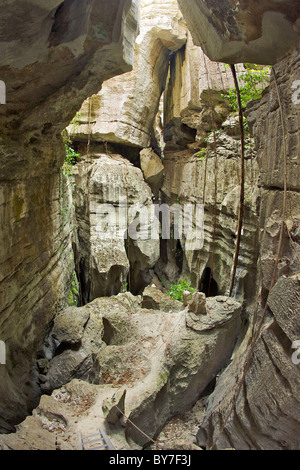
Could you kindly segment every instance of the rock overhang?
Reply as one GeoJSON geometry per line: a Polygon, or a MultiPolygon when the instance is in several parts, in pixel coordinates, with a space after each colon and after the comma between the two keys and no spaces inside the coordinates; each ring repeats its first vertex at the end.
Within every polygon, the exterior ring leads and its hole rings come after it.
{"type": "Polygon", "coordinates": [[[232,0],[193,0],[189,1],[177,0],[196,45],[201,46],[211,60],[229,63],[238,63],[245,62],[266,65],[273,65],[289,51],[295,45],[299,38],[300,26],[300,6],[298,0],[263,0],[259,2],[252,0],[243,0],[239,2],[232,0]]]}

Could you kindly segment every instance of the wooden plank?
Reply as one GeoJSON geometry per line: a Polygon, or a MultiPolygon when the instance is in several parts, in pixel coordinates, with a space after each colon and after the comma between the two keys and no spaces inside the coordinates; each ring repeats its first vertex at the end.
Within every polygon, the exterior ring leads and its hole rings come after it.
{"type": "Polygon", "coordinates": [[[84,440],[95,437],[99,436],[99,433],[95,433],[97,434],[94,434],[86,436],[83,437],[84,440]]]}
{"type": "Polygon", "coordinates": [[[102,428],[100,427],[99,431],[103,438],[109,450],[115,450],[114,446],[113,445],[107,436],[102,428]]]}
{"type": "Polygon", "coordinates": [[[83,450],[83,444],[82,435],[80,432],[78,435],[78,444],[79,442],[78,446],[78,450],[83,450]]]}
{"type": "Polygon", "coordinates": [[[99,446],[100,447],[95,447],[88,450],[97,450],[102,449],[107,447],[106,443],[105,445],[99,446]]]}
{"type": "Polygon", "coordinates": [[[83,437],[81,432],[78,436],[79,445],[78,446],[78,450],[101,450],[99,449],[115,450],[115,448],[102,428],[99,428],[99,433],[86,436],[83,437]],[[96,443],[100,444],[98,446],[89,448],[89,446],[96,443]],[[89,440],[89,439],[93,439],[94,440],[89,440]]]}
{"type": "Polygon", "coordinates": [[[89,445],[97,442],[98,444],[100,441],[104,441],[104,439],[99,436],[98,439],[92,440],[93,441],[88,441],[84,440],[83,443],[85,445],[89,445]]]}

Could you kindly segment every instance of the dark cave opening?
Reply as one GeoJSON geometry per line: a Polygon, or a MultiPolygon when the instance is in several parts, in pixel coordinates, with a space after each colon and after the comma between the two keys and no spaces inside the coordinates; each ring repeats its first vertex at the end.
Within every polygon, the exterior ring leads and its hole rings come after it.
{"type": "Polygon", "coordinates": [[[174,253],[176,264],[179,270],[179,276],[182,272],[183,266],[184,253],[180,242],[178,239],[174,253]]]}
{"type": "Polygon", "coordinates": [[[218,285],[214,278],[213,279],[213,274],[211,268],[207,267],[206,267],[199,283],[199,291],[205,293],[206,297],[212,297],[217,296],[219,292],[218,285]]]}

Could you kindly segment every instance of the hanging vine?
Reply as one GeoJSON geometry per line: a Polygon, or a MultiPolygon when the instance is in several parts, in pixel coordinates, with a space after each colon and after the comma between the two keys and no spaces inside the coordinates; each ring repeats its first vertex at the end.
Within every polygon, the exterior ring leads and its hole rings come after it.
{"type": "Polygon", "coordinates": [[[238,106],[239,114],[239,118],[241,138],[241,174],[240,197],[238,227],[236,245],[233,268],[229,293],[230,298],[232,295],[238,262],[241,240],[243,223],[244,213],[245,186],[245,145],[244,126],[244,122],[243,111],[240,92],[235,66],[232,64],[230,66],[232,73],[236,90],[238,106]]]}
{"type": "MultiPolygon", "coordinates": [[[[213,243],[212,241],[211,267],[209,283],[208,292],[210,291],[211,283],[213,275],[214,256],[215,248],[216,231],[217,211],[217,175],[218,171],[217,164],[217,151],[216,128],[217,128],[215,119],[214,114],[214,109],[212,101],[212,94],[211,87],[209,81],[209,76],[207,64],[205,55],[202,51],[206,73],[207,81],[207,85],[209,92],[209,102],[211,114],[211,124],[213,132],[214,144],[214,160],[215,164],[214,173],[214,204],[213,227],[213,243]]],[[[204,172],[203,193],[203,204],[205,204],[206,198],[206,190],[207,168],[208,156],[206,151],[205,160],[204,172]]],[[[200,261],[201,251],[199,257],[199,271],[200,269],[200,261]]],[[[199,282],[200,280],[200,271],[199,273],[199,282]]]]}
{"type": "Polygon", "coordinates": [[[92,101],[91,97],[89,97],[88,102],[88,135],[87,150],[87,154],[88,156],[90,152],[91,136],[91,119],[92,105],[92,101]]]}

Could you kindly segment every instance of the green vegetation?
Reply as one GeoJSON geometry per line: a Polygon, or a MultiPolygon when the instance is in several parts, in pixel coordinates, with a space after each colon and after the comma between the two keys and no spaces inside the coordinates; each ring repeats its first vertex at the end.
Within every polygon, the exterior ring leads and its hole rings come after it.
{"type": "Polygon", "coordinates": [[[190,284],[187,279],[183,279],[178,282],[178,284],[171,284],[170,289],[170,291],[166,294],[177,300],[182,301],[183,299],[182,295],[184,291],[188,291],[192,293],[196,292],[196,289],[192,288],[190,284]]]}
{"type": "Polygon", "coordinates": [[[79,293],[77,286],[76,273],[74,272],[73,271],[71,283],[71,287],[69,292],[68,301],[68,305],[71,306],[77,306],[78,302],[77,300],[79,293]]]}
{"type": "Polygon", "coordinates": [[[81,111],[78,111],[75,116],[70,123],[70,125],[77,126],[75,127],[79,126],[81,117],[81,111]]]}
{"type": "Polygon", "coordinates": [[[207,153],[207,148],[203,147],[196,155],[196,157],[197,157],[201,160],[199,161],[203,161],[203,160],[205,157],[207,153]]]}
{"type": "MultiPolygon", "coordinates": [[[[268,83],[271,67],[265,67],[262,69],[255,65],[249,64],[244,64],[246,70],[241,79],[241,75],[239,78],[239,83],[242,105],[243,108],[245,109],[248,103],[251,101],[259,99],[262,97],[262,93],[268,83]]],[[[238,104],[236,92],[236,88],[231,88],[227,93],[221,97],[228,99],[232,111],[237,112],[238,110],[238,104]]]]}
{"type": "Polygon", "coordinates": [[[80,154],[78,153],[73,149],[71,140],[66,137],[65,137],[63,138],[66,152],[65,165],[64,164],[65,168],[66,175],[70,174],[72,173],[71,168],[76,164],[78,159],[80,158],[80,154]]]}
{"type": "Polygon", "coordinates": [[[71,140],[65,135],[62,135],[63,140],[65,148],[65,160],[64,164],[61,169],[59,177],[59,194],[60,214],[64,222],[68,221],[71,217],[72,210],[70,202],[70,192],[74,184],[72,177],[73,177],[73,167],[77,162],[81,155],[73,149],[71,140]]]}

